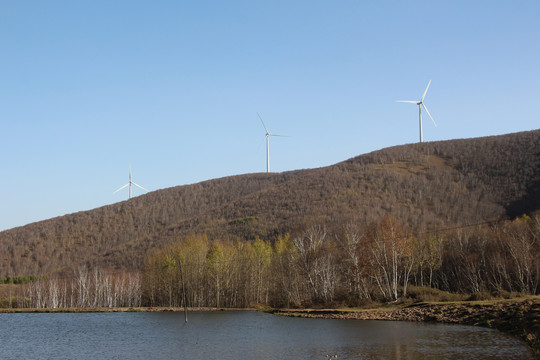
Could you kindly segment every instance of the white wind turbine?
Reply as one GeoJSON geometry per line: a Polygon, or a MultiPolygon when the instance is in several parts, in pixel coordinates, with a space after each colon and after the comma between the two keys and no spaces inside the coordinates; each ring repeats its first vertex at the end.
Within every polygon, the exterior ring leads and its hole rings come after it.
{"type": "Polygon", "coordinates": [[[262,119],[259,113],[257,113],[258,116],[265,130],[266,134],[265,133],[266,142],[266,146],[267,162],[266,160],[267,168],[267,172],[268,174],[270,170],[270,166],[269,164],[270,160],[269,153],[269,138],[270,136],[287,137],[287,136],[269,133],[269,132],[262,119]]]}
{"type": "Polygon", "coordinates": [[[429,112],[427,108],[423,102],[431,82],[431,80],[430,80],[420,100],[418,101],[404,101],[398,100],[397,102],[411,103],[416,104],[419,106],[419,124],[420,138],[420,142],[423,142],[422,118],[422,107],[423,107],[433,122],[436,127],[437,125],[429,112]]]}
{"type": "Polygon", "coordinates": [[[129,182],[125,185],[113,192],[113,194],[114,194],[123,189],[129,186],[129,199],[133,198],[132,197],[132,185],[134,185],[142,189],[142,190],[149,191],[143,187],[135,183],[132,179],[131,165],[129,162],[129,182]]]}

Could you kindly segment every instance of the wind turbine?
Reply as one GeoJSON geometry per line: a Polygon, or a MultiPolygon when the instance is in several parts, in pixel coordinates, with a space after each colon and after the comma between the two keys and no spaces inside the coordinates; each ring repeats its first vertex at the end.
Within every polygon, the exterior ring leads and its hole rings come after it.
{"type": "Polygon", "coordinates": [[[257,114],[266,132],[265,136],[266,140],[266,144],[267,162],[266,160],[267,166],[267,171],[265,172],[269,173],[270,172],[270,168],[269,161],[270,163],[269,150],[269,137],[272,136],[287,137],[287,136],[269,133],[269,132],[262,119],[262,118],[258,112],[257,114]]]}
{"type": "Polygon", "coordinates": [[[142,189],[142,190],[149,191],[143,187],[135,183],[132,179],[131,165],[129,162],[129,182],[125,185],[113,192],[113,194],[114,194],[123,189],[129,186],[129,199],[133,198],[132,197],[132,185],[134,185],[142,189]]]}
{"type": "Polygon", "coordinates": [[[423,102],[431,82],[431,80],[430,80],[420,100],[418,101],[404,101],[398,100],[397,102],[411,103],[416,104],[419,106],[419,124],[420,138],[420,142],[423,142],[422,120],[422,107],[423,107],[433,122],[436,127],[437,125],[429,112],[427,108],[423,102]]]}

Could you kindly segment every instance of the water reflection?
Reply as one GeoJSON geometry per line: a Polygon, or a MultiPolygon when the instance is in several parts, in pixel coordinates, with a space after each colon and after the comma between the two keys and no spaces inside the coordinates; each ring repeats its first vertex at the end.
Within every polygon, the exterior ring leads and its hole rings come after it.
{"type": "Polygon", "coordinates": [[[330,356],[338,355],[338,359],[504,359],[534,359],[529,351],[520,341],[493,330],[473,327],[403,322],[355,321],[288,318],[253,312],[205,312],[190,314],[189,324],[184,324],[184,313],[126,313],[44,314],[0,314],[0,338],[2,348],[0,358],[5,359],[33,358],[38,359],[210,359],[326,359],[330,356]]]}

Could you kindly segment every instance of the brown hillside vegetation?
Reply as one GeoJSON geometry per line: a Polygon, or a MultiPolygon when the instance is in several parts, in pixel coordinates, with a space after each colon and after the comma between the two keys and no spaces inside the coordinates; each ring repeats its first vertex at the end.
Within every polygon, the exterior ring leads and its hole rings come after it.
{"type": "Polygon", "coordinates": [[[98,265],[103,268],[132,270],[141,268],[149,251],[161,248],[189,234],[207,234],[209,239],[230,239],[253,240],[256,236],[271,241],[288,232],[294,233],[312,224],[321,224],[332,227],[352,222],[364,225],[389,214],[412,228],[434,229],[471,224],[533,212],[540,209],[540,130],[499,136],[398,146],[356,157],[328,167],[275,174],[248,174],[206,181],[201,183],[160,190],[109,206],[56,218],[5,231],[0,233],[0,250],[2,254],[0,276],[36,275],[65,270],[76,270],[81,264],[98,265]]]}

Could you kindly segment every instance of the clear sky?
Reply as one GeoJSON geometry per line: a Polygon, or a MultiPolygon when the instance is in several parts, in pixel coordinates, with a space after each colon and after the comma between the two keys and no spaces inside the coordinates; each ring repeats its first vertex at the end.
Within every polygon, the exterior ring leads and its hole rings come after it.
{"type": "MultiPolygon", "coordinates": [[[[128,182],[128,165],[131,160],[134,181],[151,191],[225,176],[266,171],[265,132],[257,116],[258,111],[271,132],[291,137],[270,138],[271,171],[276,172],[325,166],[389,146],[418,142],[418,106],[394,101],[419,99],[429,80],[433,81],[424,101],[439,126],[424,118],[424,141],[431,141],[502,134],[540,128],[540,1],[380,1],[342,0],[276,1],[144,1],[0,0],[0,230],[126,200],[129,191],[112,192],[128,182]]],[[[134,196],[144,192],[134,188],[134,196]]]]}

